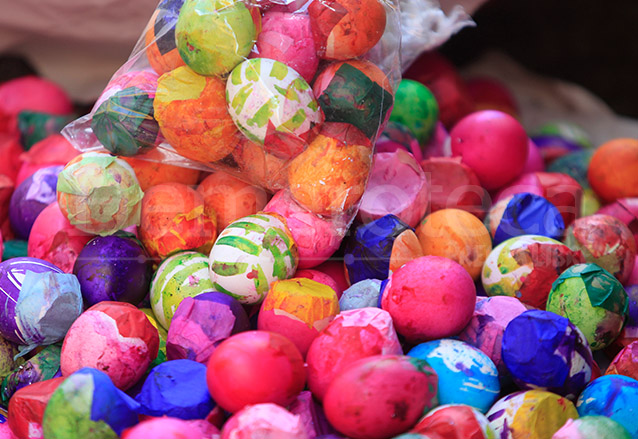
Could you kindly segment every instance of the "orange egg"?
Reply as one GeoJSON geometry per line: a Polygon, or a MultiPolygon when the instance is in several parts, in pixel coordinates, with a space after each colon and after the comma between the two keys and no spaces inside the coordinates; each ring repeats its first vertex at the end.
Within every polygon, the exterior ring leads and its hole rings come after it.
{"type": "Polygon", "coordinates": [[[588,170],[588,179],[593,190],[606,202],[612,202],[617,199],[624,198],[638,197],[638,139],[618,138],[605,143],[598,148],[592,158],[588,170]]]}
{"type": "Polygon", "coordinates": [[[257,144],[247,139],[243,139],[233,153],[233,157],[239,167],[239,171],[242,177],[256,185],[272,191],[276,191],[286,186],[287,161],[269,153],[265,152],[263,146],[257,144]]]}
{"type": "Polygon", "coordinates": [[[475,216],[468,212],[458,209],[442,209],[427,216],[418,227],[416,231],[424,254],[445,257],[455,261],[465,268],[474,280],[478,280],[483,265],[492,248],[492,242],[489,232],[483,223],[475,216]]]}
{"type": "Polygon", "coordinates": [[[138,179],[141,188],[144,192],[151,187],[159,184],[175,182],[187,185],[196,185],[199,179],[200,171],[195,169],[171,165],[167,163],[161,163],[156,161],[152,161],[129,157],[120,157],[124,160],[133,168],[138,179]]]}

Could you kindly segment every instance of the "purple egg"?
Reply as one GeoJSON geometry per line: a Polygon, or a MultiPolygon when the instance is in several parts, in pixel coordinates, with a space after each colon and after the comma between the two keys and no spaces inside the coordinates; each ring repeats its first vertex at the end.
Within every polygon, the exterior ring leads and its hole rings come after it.
{"type": "Polygon", "coordinates": [[[137,305],[142,301],[148,292],[152,273],[152,262],[142,244],[135,237],[111,235],[103,237],[97,237],[88,242],[79,255],[75,263],[73,272],[77,276],[80,283],[82,294],[87,307],[103,301],[115,301],[126,302],[137,305]]]}
{"type": "Polygon", "coordinates": [[[64,167],[62,166],[53,166],[40,169],[21,183],[14,192],[10,200],[9,215],[10,224],[17,237],[27,240],[34,222],[39,214],[50,204],[56,200],[56,191],[58,175],[64,167]]]}
{"type": "Polygon", "coordinates": [[[2,311],[0,314],[0,335],[4,338],[18,344],[24,344],[24,340],[20,337],[21,331],[17,324],[16,306],[25,277],[30,273],[44,273],[51,272],[63,274],[62,270],[50,263],[39,259],[28,257],[12,258],[0,264],[0,308],[2,311]]]}
{"type": "Polygon", "coordinates": [[[206,292],[193,297],[187,297],[179,305],[172,319],[167,338],[166,351],[168,360],[187,359],[206,364],[210,356],[221,342],[232,335],[249,329],[249,319],[244,309],[238,301],[230,296],[217,292],[206,292]]]}

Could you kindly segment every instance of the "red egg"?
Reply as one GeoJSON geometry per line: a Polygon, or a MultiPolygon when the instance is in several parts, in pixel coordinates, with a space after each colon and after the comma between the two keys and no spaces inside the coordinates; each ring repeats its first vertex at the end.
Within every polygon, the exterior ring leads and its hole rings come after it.
{"type": "Polygon", "coordinates": [[[462,162],[473,169],[485,189],[494,190],[504,186],[520,175],[526,162],[528,153],[528,137],[522,125],[514,118],[503,112],[491,110],[485,110],[470,114],[457,123],[450,132],[452,153],[462,157],[462,162]]]}
{"type": "MultiPolygon", "coordinates": [[[[5,175],[0,174],[0,227],[6,222],[10,228],[8,219],[10,200],[14,190],[14,184],[12,179],[5,175]]],[[[0,230],[0,231],[4,231],[4,227],[0,230]]],[[[7,237],[5,235],[5,240],[7,237]]]]}
{"type": "Polygon", "coordinates": [[[20,156],[24,151],[20,143],[18,135],[13,135],[5,134],[0,129],[0,157],[3,157],[0,161],[0,175],[5,175],[15,182],[20,166],[20,156]]]}
{"type": "Polygon", "coordinates": [[[220,344],[211,356],[207,368],[207,383],[212,398],[224,409],[231,412],[236,412],[248,405],[264,403],[274,403],[284,406],[290,403],[303,390],[306,380],[306,373],[302,356],[294,344],[287,338],[279,334],[263,331],[249,331],[232,336],[220,344]]]}
{"type": "Polygon", "coordinates": [[[353,439],[382,439],[392,437],[408,430],[416,423],[423,414],[438,405],[437,389],[438,377],[426,361],[404,356],[376,356],[360,360],[350,365],[337,376],[328,388],[324,401],[324,409],[329,422],[342,433],[353,439]]]}
{"type": "Polygon", "coordinates": [[[46,406],[52,394],[65,379],[62,377],[52,379],[34,383],[18,390],[11,398],[9,402],[9,410],[8,423],[13,433],[19,438],[42,438],[42,422],[46,406]]]}

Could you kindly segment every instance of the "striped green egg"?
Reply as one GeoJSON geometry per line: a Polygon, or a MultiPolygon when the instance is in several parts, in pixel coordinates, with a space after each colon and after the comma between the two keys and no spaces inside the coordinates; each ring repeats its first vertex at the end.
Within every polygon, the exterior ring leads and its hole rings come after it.
{"type": "Polygon", "coordinates": [[[213,290],[213,284],[210,279],[208,271],[208,258],[204,254],[193,251],[188,251],[175,254],[162,261],[152,279],[150,290],[150,301],[153,312],[160,325],[168,330],[173,316],[178,306],[184,298],[196,296],[204,292],[213,290]]]}
{"type": "Polygon", "coordinates": [[[240,219],[230,224],[221,232],[210,253],[209,261],[210,277],[214,290],[230,295],[244,304],[255,304],[262,301],[273,282],[290,278],[294,275],[298,264],[298,250],[293,238],[282,217],[276,214],[266,213],[257,213],[240,219]]]}

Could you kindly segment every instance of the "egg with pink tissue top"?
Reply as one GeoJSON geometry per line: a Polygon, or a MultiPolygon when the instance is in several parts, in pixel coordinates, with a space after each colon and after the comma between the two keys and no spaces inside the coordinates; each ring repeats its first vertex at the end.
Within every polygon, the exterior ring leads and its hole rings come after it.
{"type": "Polygon", "coordinates": [[[494,190],[504,186],[520,175],[526,163],[528,154],[528,137],[522,125],[510,115],[499,111],[491,110],[484,110],[470,114],[459,121],[450,132],[452,153],[462,157],[462,161],[475,171],[483,187],[488,190],[494,190]]]}
{"type": "Polygon", "coordinates": [[[168,417],[152,418],[142,422],[135,426],[128,429],[123,432],[122,439],[145,439],[154,438],[177,439],[185,438],[192,439],[208,439],[213,436],[206,436],[199,428],[185,420],[168,417]]]}
{"type": "Polygon", "coordinates": [[[275,404],[267,403],[263,403],[246,407],[231,417],[225,424],[221,435],[221,439],[255,438],[300,439],[308,439],[310,438],[303,424],[300,416],[291,413],[284,408],[275,404]]]}

